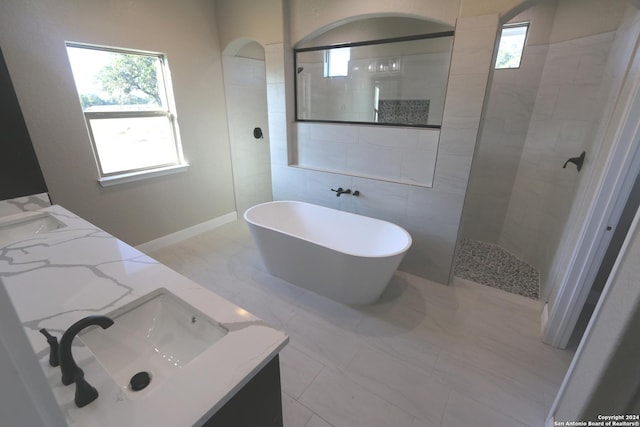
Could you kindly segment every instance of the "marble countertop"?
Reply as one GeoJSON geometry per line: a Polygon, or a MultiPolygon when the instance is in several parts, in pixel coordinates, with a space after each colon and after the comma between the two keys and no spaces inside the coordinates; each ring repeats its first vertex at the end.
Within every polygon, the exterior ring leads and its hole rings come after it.
{"type": "Polygon", "coordinates": [[[38,212],[48,212],[65,226],[0,247],[0,275],[68,424],[72,426],[199,426],[222,406],[286,345],[288,338],[285,333],[273,328],[241,308],[186,278],[61,207],[51,206],[38,212]],[[46,328],[59,339],[64,331],[76,321],[88,315],[106,314],[159,288],[165,288],[212,319],[228,331],[223,338],[157,386],[141,392],[134,400],[127,391],[117,385],[88,349],[75,339],[73,350],[75,361],[84,371],[85,377],[99,392],[99,398],[84,408],[77,408],[74,403],[75,385],[63,386],[60,380],[60,369],[48,366],[48,344],[38,329],[46,328]]]}

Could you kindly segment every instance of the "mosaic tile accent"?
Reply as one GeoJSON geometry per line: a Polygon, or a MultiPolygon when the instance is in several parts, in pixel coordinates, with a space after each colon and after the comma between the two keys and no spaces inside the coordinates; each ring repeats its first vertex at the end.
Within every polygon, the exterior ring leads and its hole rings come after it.
{"type": "Polygon", "coordinates": [[[537,300],[539,295],[539,273],[536,268],[521,260],[498,245],[468,239],[464,239],[461,243],[461,247],[454,268],[454,274],[459,277],[465,279],[537,300]]]}
{"type": "Polygon", "coordinates": [[[394,123],[427,125],[430,100],[379,100],[378,109],[378,123],[394,123]]]}

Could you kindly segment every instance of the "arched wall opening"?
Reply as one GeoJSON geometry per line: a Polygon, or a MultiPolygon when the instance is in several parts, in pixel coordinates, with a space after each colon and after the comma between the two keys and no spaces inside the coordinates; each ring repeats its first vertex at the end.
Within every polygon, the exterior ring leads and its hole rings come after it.
{"type": "Polygon", "coordinates": [[[272,200],[270,153],[266,81],[265,52],[264,47],[254,40],[245,38],[234,40],[224,49],[222,59],[228,124],[229,129],[235,200],[237,215],[242,216],[245,210],[254,205],[272,200]]]}

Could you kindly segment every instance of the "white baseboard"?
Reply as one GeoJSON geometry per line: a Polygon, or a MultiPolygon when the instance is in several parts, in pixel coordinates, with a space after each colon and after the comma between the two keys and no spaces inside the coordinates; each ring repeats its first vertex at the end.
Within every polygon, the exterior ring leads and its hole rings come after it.
{"type": "Polygon", "coordinates": [[[163,248],[207,231],[217,228],[226,224],[237,220],[237,212],[235,211],[229,213],[182,230],[158,238],[141,244],[135,247],[142,252],[147,253],[163,248]]]}
{"type": "Polygon", "coordinates": [[[545,303],[541,314],[541,335],[544,336],[545,329],[549,318],[548,307],[548,303],[545,303]]]}

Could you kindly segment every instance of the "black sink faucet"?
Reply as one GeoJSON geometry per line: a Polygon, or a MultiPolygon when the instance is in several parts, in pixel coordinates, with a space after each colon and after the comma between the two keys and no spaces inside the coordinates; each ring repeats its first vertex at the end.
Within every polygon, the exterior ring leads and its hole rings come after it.
{"type": "Polygon", "coordinates": [[[72,342],[76,335],[89,326],[97,325],[104,329],[108,328],[114,323],[112,319],[106,316],[98,315],[88,316],[78,321],[69,327],[63,335],[59,344],[59,361],[62,374],[62,384],[67,385],[76,382],[75,402],[78,407],[82,407],[95,400],[98,396],[98,391],[84,380],[84,372],[76,364],[72,354],[72,342]]]}

